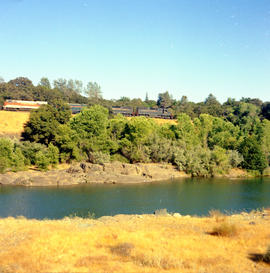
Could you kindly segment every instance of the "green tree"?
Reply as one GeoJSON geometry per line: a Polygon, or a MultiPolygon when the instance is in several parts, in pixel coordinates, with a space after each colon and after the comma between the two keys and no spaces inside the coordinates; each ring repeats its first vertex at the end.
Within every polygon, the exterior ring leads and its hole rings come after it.
{"type": "Polygon", "coordinates": [[[169,93],[168,91],[167,91],[163,93],[159,93],[157,103],[158,106],[162,108],[168,108],[172,106],[172,97],[169,93]]]}
{"type": "Polygon", "coordinates": [[[102,94],[100,85],[97,84],[99,83],[94,82],[90,82],[87,84],[86,91],[85,93],[88,94],[90,100],[98,101],[98,100],[102,99],[102,94]]]}
{"type": "Polygon", "coordinates": [[[45,87],[49,89],[51,89],[51,85],[49,79],[46,77],[42,77],[40,80],[39,85],[45,87]]]}
{"type": "Polygon", "coordinates": [[[243,155],[244,160],[242,163],[242,167],[246,169],[252,170],[256,170],[260,171],[261,174],[266,167],[267,167],[267,163],[265,155],[262,150],[262,148],[260,144],[254,135],[253,135],[245,137],[239,148],[240,153],[243,155]]]}
{"type": "Polygon", "coordinates": [[[29,120],[24,127],[24,131],[22,134],[23,140],[28,140],[32,142],[37,142],[48,145],[50,143],[55,141],[56,129],[60,124],[64,124],[71,118],[71,113],[68,106],[59,102],[54,107],[51,105],[42,105],[39,109],[31,111],[29,120]]]}

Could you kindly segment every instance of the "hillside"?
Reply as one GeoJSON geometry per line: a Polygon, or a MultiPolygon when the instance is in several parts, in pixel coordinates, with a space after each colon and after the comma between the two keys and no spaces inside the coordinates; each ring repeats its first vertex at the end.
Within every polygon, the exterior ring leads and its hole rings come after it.
{"type": "Polygon", "coordinates": [[[20,112],[4,111],[0,111],[0,136],[3,135],[18,135],[23,131],[23,127],[26,122],[28,121],[30,113],[28,112],[20,112]]]}
{"type": "Polygon", "coordinates": [[[0,219],[0,272],[152,272],[187,272],[191,273],[206,272],[210,273],[239,272],[256,272],[265,273],[270,272],[270,267],[267,261],[266,251],[269,244],[269,214],[265,212],[256,212],[251,214],[243,213],[239,215],[225,216],[216,213],[211,217],[198,218],[176,214],[172,215],[120,215],[112,217],[102,217],[96,220],[76,218],[66,218],[62,220],[27,220],[23,218],[12,218],[0,219]],[[220,236],[213,232],[216,227],[220,227],[221,232],[220,236]]]}
{"type": "MultiPolygon", "coordinates": [[[[4,111],[0,111],[0,136],[3,135],[19,135],[23,130],[23,125],[28,121],[30,113],[28,112],[20,112],[4,111]]],[[[153,119],[159,124],[169,123],[172,124],[176,124],[176,120],[157,119],[153,119]]]]}

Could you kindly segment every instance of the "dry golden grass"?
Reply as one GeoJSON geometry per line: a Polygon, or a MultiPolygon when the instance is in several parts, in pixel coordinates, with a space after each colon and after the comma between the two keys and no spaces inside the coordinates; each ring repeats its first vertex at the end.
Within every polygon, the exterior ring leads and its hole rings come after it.
{"type": "Polygon", "coordinates": [[[173,119],[162,119],[154,118],[156,119],[152,119],[159,124],[163,124],[167,123],[175,125],[176,123],[177,125],[177,120],[173,119]]]}
{"type": "MultiPolygon", "coordinates": [[[[30,113],[28,112],[22,112],[4,111],[0,111],[0,136],[3,135],[20,135],[23,130],[23,127],[25,123],[29,120],[30,113]]],[[[169,123],[172,124],[176,124],[176,120],[158,119],[152,119],[159,124],[169,123]]]]}
{"type": "Polygon", "coordinates": [[[23,127],[26,122],[28,121],[30,113],[28,112],[20,112],[4,111],[0,111],[0,135],[6,135],[19,134],[23,131],[23,127]]]}
{"type": "Polygon", "coordinates": [[[262,261],[257,262],[251,259],[250,255],[261,255],[265,254],[270,241],[269,218],[260,216],[236,216],[227,218],[237,226],[237,234],[232,237],[213,236],[209,234],[217,224],[215,217],[198,218],[148,215],[142,216],[120,215],[112,218],[103,218],[96,220],[76,218],[50,221],[46,220],[42,221],[10,218],[0,219],[0,272],[148,272],[199,272],[204,273],[245,272],[270,272],[270,266],[262,261]],[[256,223],[250,225],[251,220],[256,223]]]}
{"type": "MultiPolygon", "coordinates": [[[[177,125],[177,120],[173,119],[165,119],[157,118],[153,118],[154,121],[159,124],[163,124],[167,123],[175,125],[176,123],[177,125]]],[[[134,117],[127,117],[127,119],[131,119],[134,117]]]]}

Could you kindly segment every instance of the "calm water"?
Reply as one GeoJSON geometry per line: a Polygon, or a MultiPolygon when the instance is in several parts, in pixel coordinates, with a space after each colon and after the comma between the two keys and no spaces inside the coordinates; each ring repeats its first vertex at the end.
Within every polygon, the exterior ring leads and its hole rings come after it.
{"type": "Polygon", "coordinates": [[[162,183],[126,185],[87,185],[66,187],[32,188],[4,186],[0,186],[0,217],[15,216],[22,215],[28,218],[35,218],[40,219],[47,218],[58,219],[72,214],[76,214],[82,216],[86,216],[89,212],[94,213],[98,217],[105,215],[126,214],[134,214],[153,213],[156,209],[165,208],[170,212],[179,212],[182,214],[187,214],[206,215],[210,209],[218,209],[222,211],[233,212],[255,209],[265,207],[270,207],[270,178],[264,178],[262,179],[238,180],[216,179],[185,179],[162,183]]]}

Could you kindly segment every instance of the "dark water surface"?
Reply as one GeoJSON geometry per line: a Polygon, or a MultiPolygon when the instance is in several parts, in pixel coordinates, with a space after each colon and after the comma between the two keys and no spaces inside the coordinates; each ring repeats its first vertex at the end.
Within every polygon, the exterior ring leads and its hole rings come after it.
{"type": "Polygon", "coordinates": [[[259,178],[255,179],[236,180],[222,179],[186,179],[146,184],[118,185],[107,184],[97,185],[96,184],[65,187],[54,187],[30,188],[10,186],[0,186],[0,217],[15,216],[23,215],[28,218],[34,218],[41,219],[46,218],[57,219],[74,214],[81,216],[86,216],[88,212],[93,213],[98,217],[105,215],[126,214],[134,214],[153,213],[156,209],[165,208],[170,212],[180,212],[181,214],[206,215],[210,209],[217,209],[231,213],[245,210],[247,211],[264,207],[270,207],[270,178],[259,178]]]}

